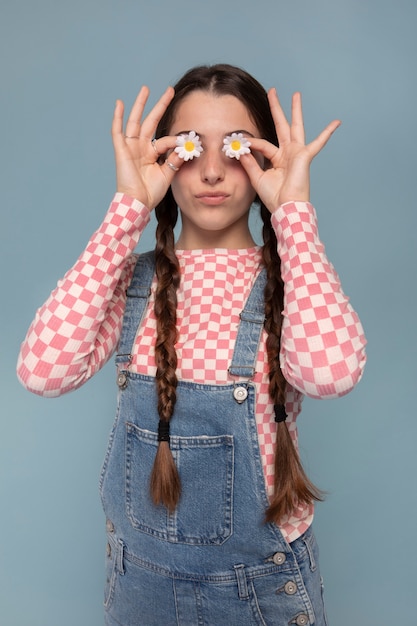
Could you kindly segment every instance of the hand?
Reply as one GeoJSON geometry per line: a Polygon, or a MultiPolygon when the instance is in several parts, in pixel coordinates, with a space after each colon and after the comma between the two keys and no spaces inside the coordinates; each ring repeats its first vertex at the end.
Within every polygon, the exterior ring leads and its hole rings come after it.
{"type": "MultiPolygon", "coordinates": [[[[175,147],[176,137],[165,136],[152,143],[153,138],[158,124],[174,95],[174,89],[169,87],[143,121],[142,117],[149,94],[149,89],[144,85],[140,91],[133,106],[127,122],[125,135],[123,131],[124,104],[121,100],[117,101],[114,113],[112,127],[112,137],[115,155],[117,191],[128,195],[137,199],[150,209],[154,208],[164,197],[176,172],[165,162],[159,163],[159,157],[175,147]]],[[[173,152],[168,159],[174,167],[180,167],[182,160],[173,152]]]]}
{"type": "Polygon", "coordinates": [[[251,150],[260,152],[270,163],[270,169],[263,170],[253,154],[243,155],[240,160],[248,175],[254,188],[261,199],[271,213],[284,203],[290,201],[310,201],[310,165],[313,159],[323,148],[333,133],[342,123],[338,120],[334,120],[309,144],[305,145],[305,137],[300,93],[294,93],[292,100],[292,118],[290,126],[282,109],[275,88],[268,91],[268,99],[279,142],[279,148],[266,140],[251,138],[251,150]]]}

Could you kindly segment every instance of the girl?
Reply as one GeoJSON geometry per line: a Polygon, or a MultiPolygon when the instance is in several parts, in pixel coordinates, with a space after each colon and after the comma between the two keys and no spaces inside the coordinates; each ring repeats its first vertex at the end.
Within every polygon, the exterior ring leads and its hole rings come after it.
{"type": "Polygon", "coordinates": [[[315,140],[305,145],[300,93],[293,96],[291,125],[285,118],[275,90],[266,91],[252,76],[231,65],[192,68],[173,88],[169,87],[148,115],[142,120],[149,89],[142,87],[123,131],[123,102],[117,101],[112,126],[118,189],[103,222],[76,263],[38,311],[21,348],[17,374],[30,391],[52,398],[83,385],[116,351],[118,407],[99,483],[108,530],[105,601],[107,626],[326,625],[316,545],[312,530],[313,502],[322,496],[305,475],[298,456],[296,422],[303,394],[318,398],[337,397],[349,392],[360,379],[365,361],[365,340],[359,319],[347,300],[318,236],[315,210],[309,202],[309,165],[341,122],[333,120],[315,140]],[[158,222],[154,252],[138,255],[133,252],[154,208],[158,222]],[[258,203],[263,221],[263,247],[256,246],[247,223],[251,204],[258,203]],[[173,231],[180,209],[182,227],[176,243],[173,231]]]}

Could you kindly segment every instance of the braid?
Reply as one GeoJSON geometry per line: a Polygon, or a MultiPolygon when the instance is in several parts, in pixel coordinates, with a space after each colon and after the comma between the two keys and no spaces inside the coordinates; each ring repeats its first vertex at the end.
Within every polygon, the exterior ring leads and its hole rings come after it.
{"type": "Polygon", "coordinates": [[[174,234],[173,230],[177,220],[178,210],[172,195],[169,191],[167,196],[156,209],[156,215],[158,222],[156,233],[155,261],[157,280],[154,309],[157,322],[157,333],[155,349],[156,369],[156,382],[158,398],[158,413],[160,418],[159,427],[158,448],[151,476],[151,495],[155,504],[163,504],[172,512],[178,503],[181,489],[178,471],[173,458],[169,443],[169,423],[175,409],[177,380],[176,372],[177,360],[175,345],[177,338],[176,317],[177,297],[176,293],[180,280],[179,266],[174,247],[174,234]]]}
{"type": "MultiPolygon", "coordinates": [[[[274,405],[285,406],[286,388],[286,382],[281,369],[279,361],[282,320],[282,311],[284,303],[284,287],[280,271],[280,260],[277,250],[277,240],[270,221],[270,212],[261,204],[261,214],[263,221],[263,262],[267,272],[267,281],[265,289],[265,328],[267,332],[266,348],[268,357],[269,373],[269,392],[274,405]]],[[[323,495],[317,487],[309,480],[304,471],[287,427],[284,421],[280,421],[277,425],[275,456],[274,496],[266,513],[266,522],[279,522],[283,517],[291,514],[299,504],[309,504],[314,500],[323,500],[323,495]]]]}
{"type": "Polygon", "coordinates": [[[284,289],[280,271],[280,259],[278,255],[276,237],[270,223],[270,214],[262,204],[261,215],[264,223],[263,230],[264,245],[262,249],[263,262],[267,272],[267,282],[265,288],[265,328],[267,332],[266,346],[268,358],[270,384],[269,389],[271,398],[278,404],[284,404],[286,383],[280,367],[279,360],[280,343],[282,320],[281,312],[283,308],[284,289]]]}

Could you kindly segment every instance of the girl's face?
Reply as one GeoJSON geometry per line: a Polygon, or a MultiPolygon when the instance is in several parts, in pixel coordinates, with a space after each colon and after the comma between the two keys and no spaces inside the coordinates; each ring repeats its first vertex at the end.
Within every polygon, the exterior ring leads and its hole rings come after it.
{"type": "Polygon", "coordinates": [[[248,111],[243,103],[235,97],[230,95],[218,96],[202,91],[195,91],[188,95],[179,105],[169,135],[176,135],[194,130],[199,136],[204,150],[199,157],[184,163],[176,175],[171,186],[174,197],[181,211],[182,229],[176,247],[188,249],[212,248],[216,247],[233,249],[249,247],[254,245],[248,224],[248,212],[256,194],[240,161],[226,156],[222,150],[224,138],[234,132],[242,132],[249,140],[251,136],[260,137],[259,131],[251,119],[248,111]]]}

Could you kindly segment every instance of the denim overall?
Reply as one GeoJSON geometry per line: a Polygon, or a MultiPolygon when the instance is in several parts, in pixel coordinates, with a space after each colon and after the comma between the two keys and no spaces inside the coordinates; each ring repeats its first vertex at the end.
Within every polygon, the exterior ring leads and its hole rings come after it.
{"type": "Polygon", "coordinates": [[[117,361],[119,391],[117,412],[100,479],[100,489],[107,522],[107,544],[105,610],[106,626],[289,626],[326,626],[315,540],[311,530],[289,545],[277,526],[263,521],[268,503],[255,419],[255,387],[250,381],[253,375],[264,318],[263,292],[265,281],[264,270],[257,278],[241,316],[230,372],[240,382],[224,385],[199,384],[179,381],[175,411],[171,421],[170,446],[181,477],[182,493],[178,508],[170,515],[165,507],[153,505],[149,492],[150,475],[156,453],[158,420],[155,378],[129,372],[129,356],[147,304],[154,271],[153,254],[142,254],[139,259],[129,288],[117,361]]]}

